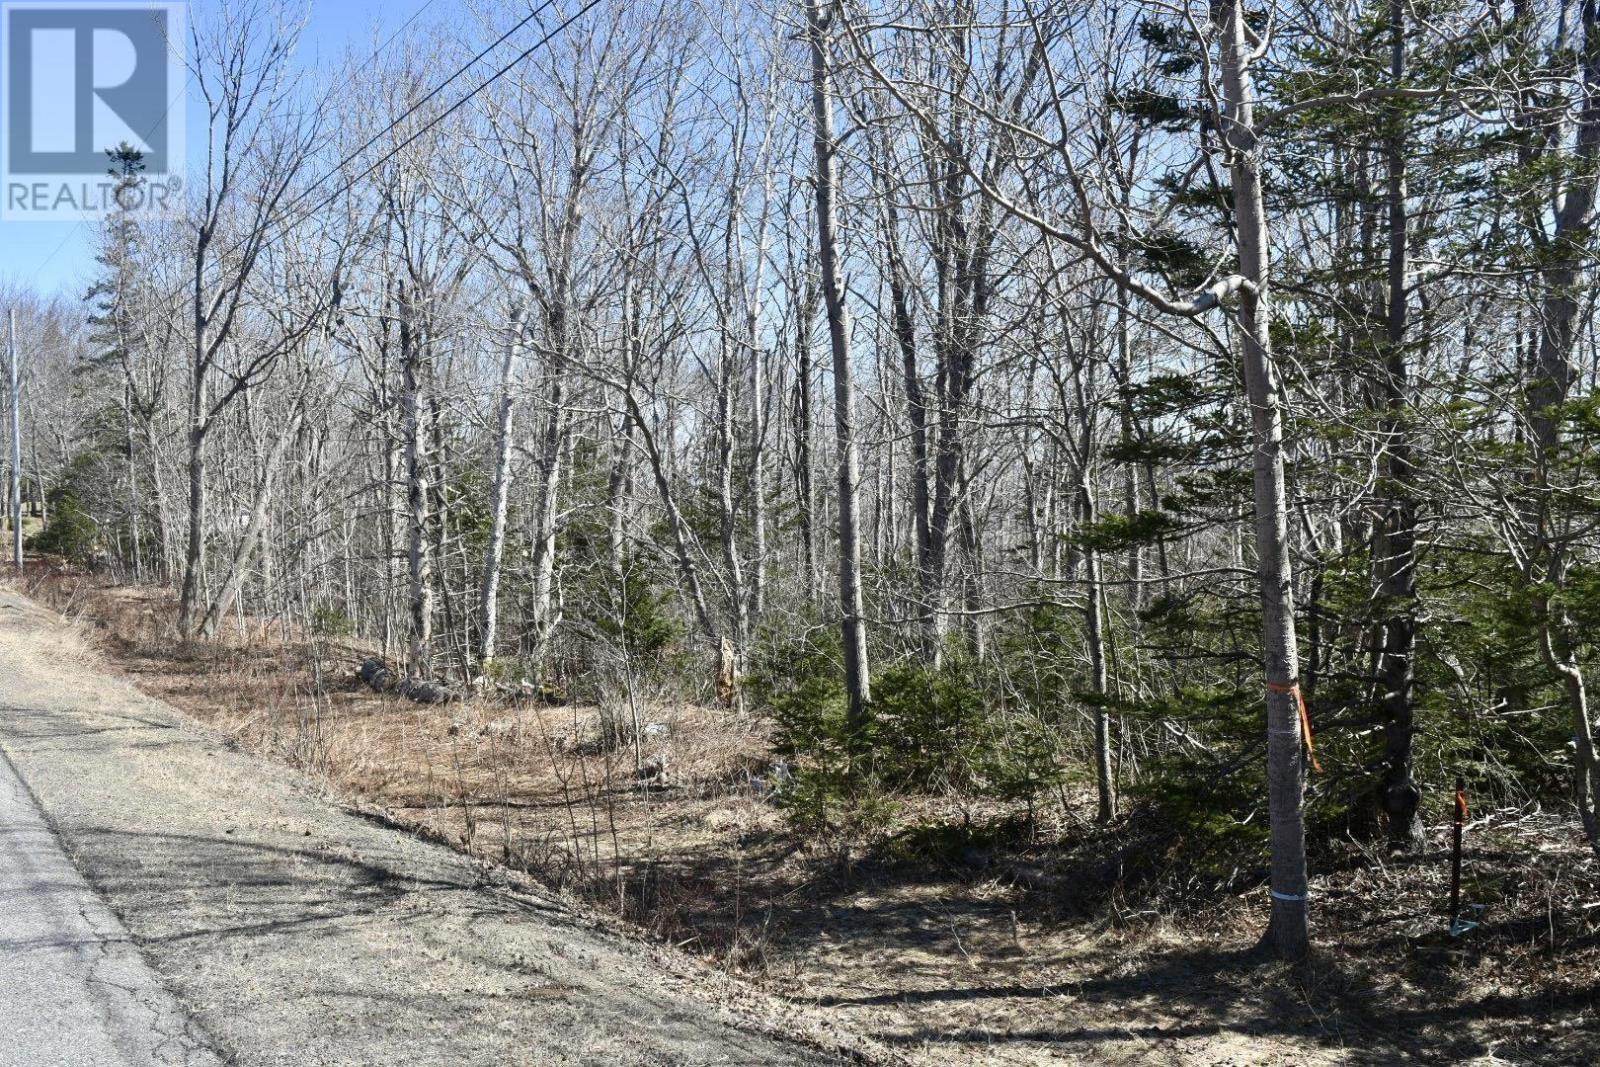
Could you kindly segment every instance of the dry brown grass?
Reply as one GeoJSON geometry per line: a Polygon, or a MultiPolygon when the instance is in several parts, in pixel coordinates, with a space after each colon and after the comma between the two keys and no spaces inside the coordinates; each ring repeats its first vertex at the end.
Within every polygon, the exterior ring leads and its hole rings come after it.
{"type": "Polygon", "coordinates": [[[768,768],[763,724],[716,707],[649,705],[640,747],[608,748],[600,709],[480,701],[428,707],[355,685],[352,672],[369,648],[296,638],[275,627],[232,625],[217,643],[187,644],[175,638],[170,594],[41,571],[29,591],[81,622],[90,639],[145,691],[170,702],[242,747],[298,766],[340,794],[496,863],[504,863],[799,1000],[831,1006],[858,1028],[936,1062],[1390,1063],[1403,1061],[1591,1063],[1600,1039],[1600,868],[1559,818],[1517,816],[1475,830],[1471,891],[1497,902],[1488,928],[1462,941],[1445,936],[1437,910],[1444,874],[1437,856],[1395,863],[1351,847],[1332,858],[1317,881],[1320,954],[1310,967],[1291,973],[1249,954],[1262,893],[1215,897],[1183,917],[1123,896],[1115,876],[1102,877],[1088,855],[1105,842],[1072,811],[1054,811],[1008,854],[1012,859],[919,854],[939,839],[909,832],[956,816],[934,800],[904,813],[898,838],[813,841],[794,835],[757,786],[768,768]],[[666,766],[665,777],[639,775],[638,762],[666,766]]]}

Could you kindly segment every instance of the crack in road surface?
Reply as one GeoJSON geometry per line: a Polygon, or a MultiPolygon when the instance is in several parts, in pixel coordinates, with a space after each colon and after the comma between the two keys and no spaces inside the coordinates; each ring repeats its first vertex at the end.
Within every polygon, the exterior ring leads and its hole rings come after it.
{"type": "Polygon", "coordinates": [[[0,1067],[153,1067],[157,1065],[216,1067],[222,1062],[130,942],[126,932],[66,857],[34,800],[8,760],[0,756],[0,909],[5,933],[0,952],[0,1067]]]}
{"type": "Polygon", "coordinates": [[[796,1065],[846,1062],[848,1037],[832,1032],[827,1021],[718,975],[683,956],[622,936],[509,877],[490,887],[484,868],[463,855],[333,805],[297,774],[227,747],[165,706],[102,672],[61,621],[13,592],[0,590],[0,741],[5,851],[0,884],[7,920],[0,934],[0,1035],[0,1067],[183,1065],[449,1065],[796,1065]],[[40,967],[62,976],[64,992],[25,987],[40,967]],[[88,1043],[76,1054],[28,1051],[64,1037],[88,1043]]]}

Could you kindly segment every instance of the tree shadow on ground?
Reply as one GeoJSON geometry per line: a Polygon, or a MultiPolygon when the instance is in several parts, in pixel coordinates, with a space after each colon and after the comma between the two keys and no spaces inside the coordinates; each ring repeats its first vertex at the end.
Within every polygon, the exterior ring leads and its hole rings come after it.
{"type": "MultiPolygon", "coordinates": [[[[359,855],[313,846],[298,849],[256,840],[245,834],[208,835],[92,829],[75,833],[76,850],[92,858],[86,865],[97,889],[110,899],[137,901],[147,921],[141,923],[140,942],[168,943],[199,939],[263,936],[319,924],[384,915],[387,921],[406,921],[401,904],[420,903],[427,894],[476,894],[486,885],[477,871],[450,856],[421,875],[414,857],[366,849],[359,855]],[[201,914],[179,903],[212,892],[225,895],[229,905],[223,921],[193,922],[201,914]]],[[[494,911],[513,911],[563,923],[574,921],[560,906],[526,895],[494,894],[471,906],[494,911]]]]}
{"type": "Polygon", "coordinates": [[[1478,941],[1464,948],[1444,936],[1440,919],[1422,906],[1414,911],[1415,934],[1386,930],[1367,941],[1376,954],[1358,959],[1341,947],[1337,931],[1323,930],[1326,947],[1297,968],[1278,963],[1256,947],[1141,944],[1135,935],[1099,957],[1081,947],[1107,931],[1104,920],[1082,920],[1085,892],[1069,884],[1070,919],[1051,906],[1051,893],[1007,888],[992,867],[977,873],[955,866],[906,863],[885,852],[842,862],[796,863],[790,834],[745,834],[738,852],[685,852],[622,865],[634,918],[676,941],[690,941],[748,968],[791,955],[823,954],[861,972],[860,993],[849,991],[846,973],[819,995],[801,998],[827,1008],[875,1013],[883,1039],[910,1045],[987,1043],[999,1039],[1042,1043],[1069,1056],[1102,1042],[1153,1042],[1224,1036],[1245,1041],[1271,1037],[1322,1050],[1349,1064],[1459,1063],[1514,1047],[1542,1063],[1593,1064],[1592,1048],[1600,1046],[1600,981],[1510,994],[1487,983],[1481,965],[1514,936],[1513,919],[1487,925],[1478,941]],[[1019,911],[1042,932],[1026,946],[1014,941],[1019,911]],[[1409,979],[1403,988],[1393,981],[1398,967],[1409,979]]]}

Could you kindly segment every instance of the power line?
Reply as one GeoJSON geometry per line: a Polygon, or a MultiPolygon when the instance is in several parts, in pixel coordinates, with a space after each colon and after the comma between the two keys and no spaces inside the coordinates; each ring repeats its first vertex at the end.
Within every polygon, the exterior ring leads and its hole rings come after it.
{"type": "MultiPolygon", "coordinates": [[[[347,72],[328,93],[332,95],[350,86],[353,80],[375,60],[398,38],[438,1],[425,0],[402,24],[393,31],[358,65],[347,72]]],[[[169,119],[173,108],[194,83],[196,72],[191,68],[179,90],[167,104],[162,116],[144,134],[141,139],[147,143],[157,128],[169,119]]],[[[41,273],[78,233],[87,220],[81,215],[74,222],[66,235],[34,270],[41,273]]],[[[165,34],[168,51],[172,48],[171,36],[165,34]]]]}
{"type": "MultiPolygon", "coordinates": [[[[346,180],[301,215],[305,217],[325,207],[477,96],[500,78],[540,49],[597,5],[601,0],[588,0],[580,8],[479,84],[359,173],[346,180]]],[[[353,153],[346,157],[285,206],[285,213],[293,209],[326,181],[431,100],[516,32],[550,7],[554,0],[546,1],[516,23],[378,132],[353,153]]],[[[385,42],[385,46],[435,1],[430,0],[385,42]]],[[[383,50],[381,45],[351,76],[372,61],[383,50]]],[[[249,241],[241,241],[227,251],[228,256],[241,249],[249,241]]],[[[46,262],[65,246],[65,239],[46,262]]],[[[271,240],[261,242],[261,249],[267,248],[271,240]]]]}
{"type": "MultiPolygon", "coordinates": [[[[444,120],[457,112],[480,93],[506,75],[508,71],[533,54],[560,34],[568,27],[597,6],[600,0],[588,0],[581,7],[540,38],[487,78],[475,88],[449,107],[431,118],[410,136],[382,155],[373,163],[355,176],[339,183],[339,187],[306,210],[298,218],[304,218],[321,210],[332,203],[355,186],[355,182],[360,181],[399,154],[419,138],[444,120]]],[[[412,106],[375,134],[359,149],[341,160],[334,168],[315,181],[282,209],[285,216],[302,200],[312,194],[319,185],[338,174],[341,168],[392,131],[414,113],[420,107],[461,76],[462,72],[473,67],[511,35],[515,33],[552,4],[556,0],[547,0],[531,13],[498,37],[494,41],[462,66],[412,106]]],[[[234,253],[250,243],[247,238],[228,249],[226,254],[234,253]]],[[[265,250],[271,244],[270,240],[263,240],[257,251],[265,250]]],[[[289,223],[286,218],[283,226],[289,223]]]]}
{"type": "MultiPolygon", "coordinates": [[[[505,41],[551,6],[556,0],[545,0],[539,6],[510,27],[492,42],[463,64],[452,74],[392,120],[381,130],[371,136],[365,143],[342,159],[285,207],[286,212],[292,210],[299,201],[313,192],[318,185],[341,172],[343,168],[354,161],[423,106],[433,99],[505,41]]],[[[439,118],[446,116],[463,102],[482,90],[485,86],[480,86],[439,118]]],[[[556,32],[566,27],[564,23],[558,30],[546,35],[541,44],[556,32]]],[[[317,204],[317,208],[325,206],[325,202],[317,204]]],[[[431,127],[425,126],[421,132],[431,127]]]]}

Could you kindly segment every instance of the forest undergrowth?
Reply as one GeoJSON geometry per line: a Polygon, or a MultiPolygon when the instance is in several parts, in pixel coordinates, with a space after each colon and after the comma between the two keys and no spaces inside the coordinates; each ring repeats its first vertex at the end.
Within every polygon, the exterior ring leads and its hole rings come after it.
{"type": "Polygon", "coordinates": [[[573,900],[789,997],[842,1012],[846,1022],[924,1062],[1023,1064],[1066,1062],[1279,1063],[1589,1063],[1600,1039],[1600,863],[1575,841],[1571,816],[1530,806],[1473,809],[1467,829],[1462,900],[1482,906],[1480,926],[1458,937],[1448,933],[1450,797],[1429,798],[1424,852],[1395,857],[1355,833],[1321,837],[1312,860],[1316,954],[1296,969],[1255,951],[1267,879],[1251,852],[1174,826],[1152,805],[1135,803],[1112,825],[1096,824],[1092,786],[1065,784],[1048,803],[897,795],[874,820],[808,833],[782,803],[789,770],[772,752],[770,721],[752,712],[653,699],[638,709],[638,731],[617,745],[613,709],[488,695],[428,706],[358,684],[354,671],[372,649],[237,618],[211,643],[176,639],[170,594],[43,566],[25,581],[26,591],[80,623],[103,654],[147,693],[168,701],[242,748],[299,767],[339,796],[485,859],[523,871],[573,900]]]}

